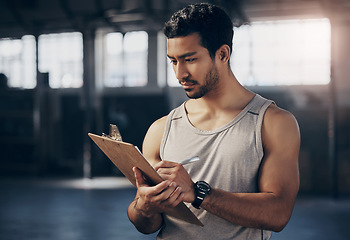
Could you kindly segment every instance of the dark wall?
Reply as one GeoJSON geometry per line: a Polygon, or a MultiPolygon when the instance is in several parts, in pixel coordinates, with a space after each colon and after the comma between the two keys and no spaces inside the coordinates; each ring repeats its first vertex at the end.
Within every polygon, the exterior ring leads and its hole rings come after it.
{"type": "Polygon", "coordinates": [[[36,156],[37,152],[36,151],[37,141],[34,128],[34,109],[35,95],[33,90],[18,91],[7,89],[0,89],[0,167],[0,174],[6,174],[15,171],[23,172],[29,170],[34,171],[38,171],[38,164],[36,156]]]}
{"type": "MultiPolygon", "coordinates": [[[[168,114],[169,108],[167,99],[164,94],[156,94],[154,95],[117,96],[104,96],[102,99],[103,127],[102,125],[103,132],[108,134],[109,128],[109,124],[113,124],[117,125],[123,139],[123,141],[128,142],[133,144],[142,150],[142,145],[143,139],[150,125],[156,120],[168,114]]],[[[102,153],[95,145],[94,148],[93,175],[99,175],[103,173],[111,173],[111,169],[113,173],[120,174],[120,172],[102,153]]]]}
{"type": "Polygon", "coordinates": [[[90,143],[92,148],[91,167],[91,176],[120,174],[114,166],[92,142],[88,137],[87,133],[92,132],[97,134],[108,133],[110,123],[118,125],[124,141],[132,143],[142,149],[143,138],[149,126],[157,119],[167,114],[169,109],[166,96],[162,94],[148,95],[120,96],[110,95],[101,97],[102,109],[93,113],[94,123],[89,130],[84,128],[86,115],[81,103],[81,95],[79,91],[67,92],[49,89],[40,92],[33,90],[18,90],[2,91],[0,95],[0,149],[1,155],[0,166],[0,175],[14,176],[23,175],[46,176],[58,175],[63,176],[83,176],[84,143],[90,143]],[[98,133],[96,129],[103,129],[98,133]]]}

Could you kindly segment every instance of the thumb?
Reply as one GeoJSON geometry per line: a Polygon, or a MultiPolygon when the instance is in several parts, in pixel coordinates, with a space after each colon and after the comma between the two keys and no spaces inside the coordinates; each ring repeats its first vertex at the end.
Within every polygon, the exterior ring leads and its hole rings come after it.
{"type": "Polygon", "coordinates": [[[137,167],[133,167],[133,170],[136,182],[136,187],[139,188],[141,186],[146,185],[146,183],[143,177],[142,173],[137,167]]]}

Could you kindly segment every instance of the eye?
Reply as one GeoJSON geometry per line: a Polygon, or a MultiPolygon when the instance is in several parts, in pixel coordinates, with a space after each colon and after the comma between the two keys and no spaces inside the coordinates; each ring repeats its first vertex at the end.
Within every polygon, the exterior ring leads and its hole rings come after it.
{"type": "Polygon", "coordinates": [[[189,58],[184,60],[189,63],[190,63],[194,62],[197,58],[189,58]]]}
{"type": "Polygon", "coordinates": [[[174,59],[170,59],[170,63],[174,65],[176,65],[177,61],[174,59]]]}

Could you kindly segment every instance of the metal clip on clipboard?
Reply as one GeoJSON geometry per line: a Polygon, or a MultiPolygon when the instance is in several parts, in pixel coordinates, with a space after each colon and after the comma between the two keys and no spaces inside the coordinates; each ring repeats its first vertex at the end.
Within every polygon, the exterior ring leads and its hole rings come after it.
{"type": "Polygon", "coordinates": [[[122,139],[121,135],[117,126],[113,124],[110,124],[109,127],[109,135],[108,135],[104,133],[102,133],[102,136],[105,137],[118,141],[122,141],[122,139]]]}

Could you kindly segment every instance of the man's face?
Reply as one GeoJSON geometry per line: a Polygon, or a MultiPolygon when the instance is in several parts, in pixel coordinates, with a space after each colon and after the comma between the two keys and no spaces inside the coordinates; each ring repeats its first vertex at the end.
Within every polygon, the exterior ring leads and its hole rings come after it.
{"type": "Polygon", "coordinates": [[[184,37],[168,38],[168,56],[172,63],[176,77],[185,90],[188,97],[193,99],[200,98],[204,96],[215,88],[219,79],[217,69],[214,61],[210,56],[208,50],[200,45],[200,36],[196,33],[184,37]]]}

